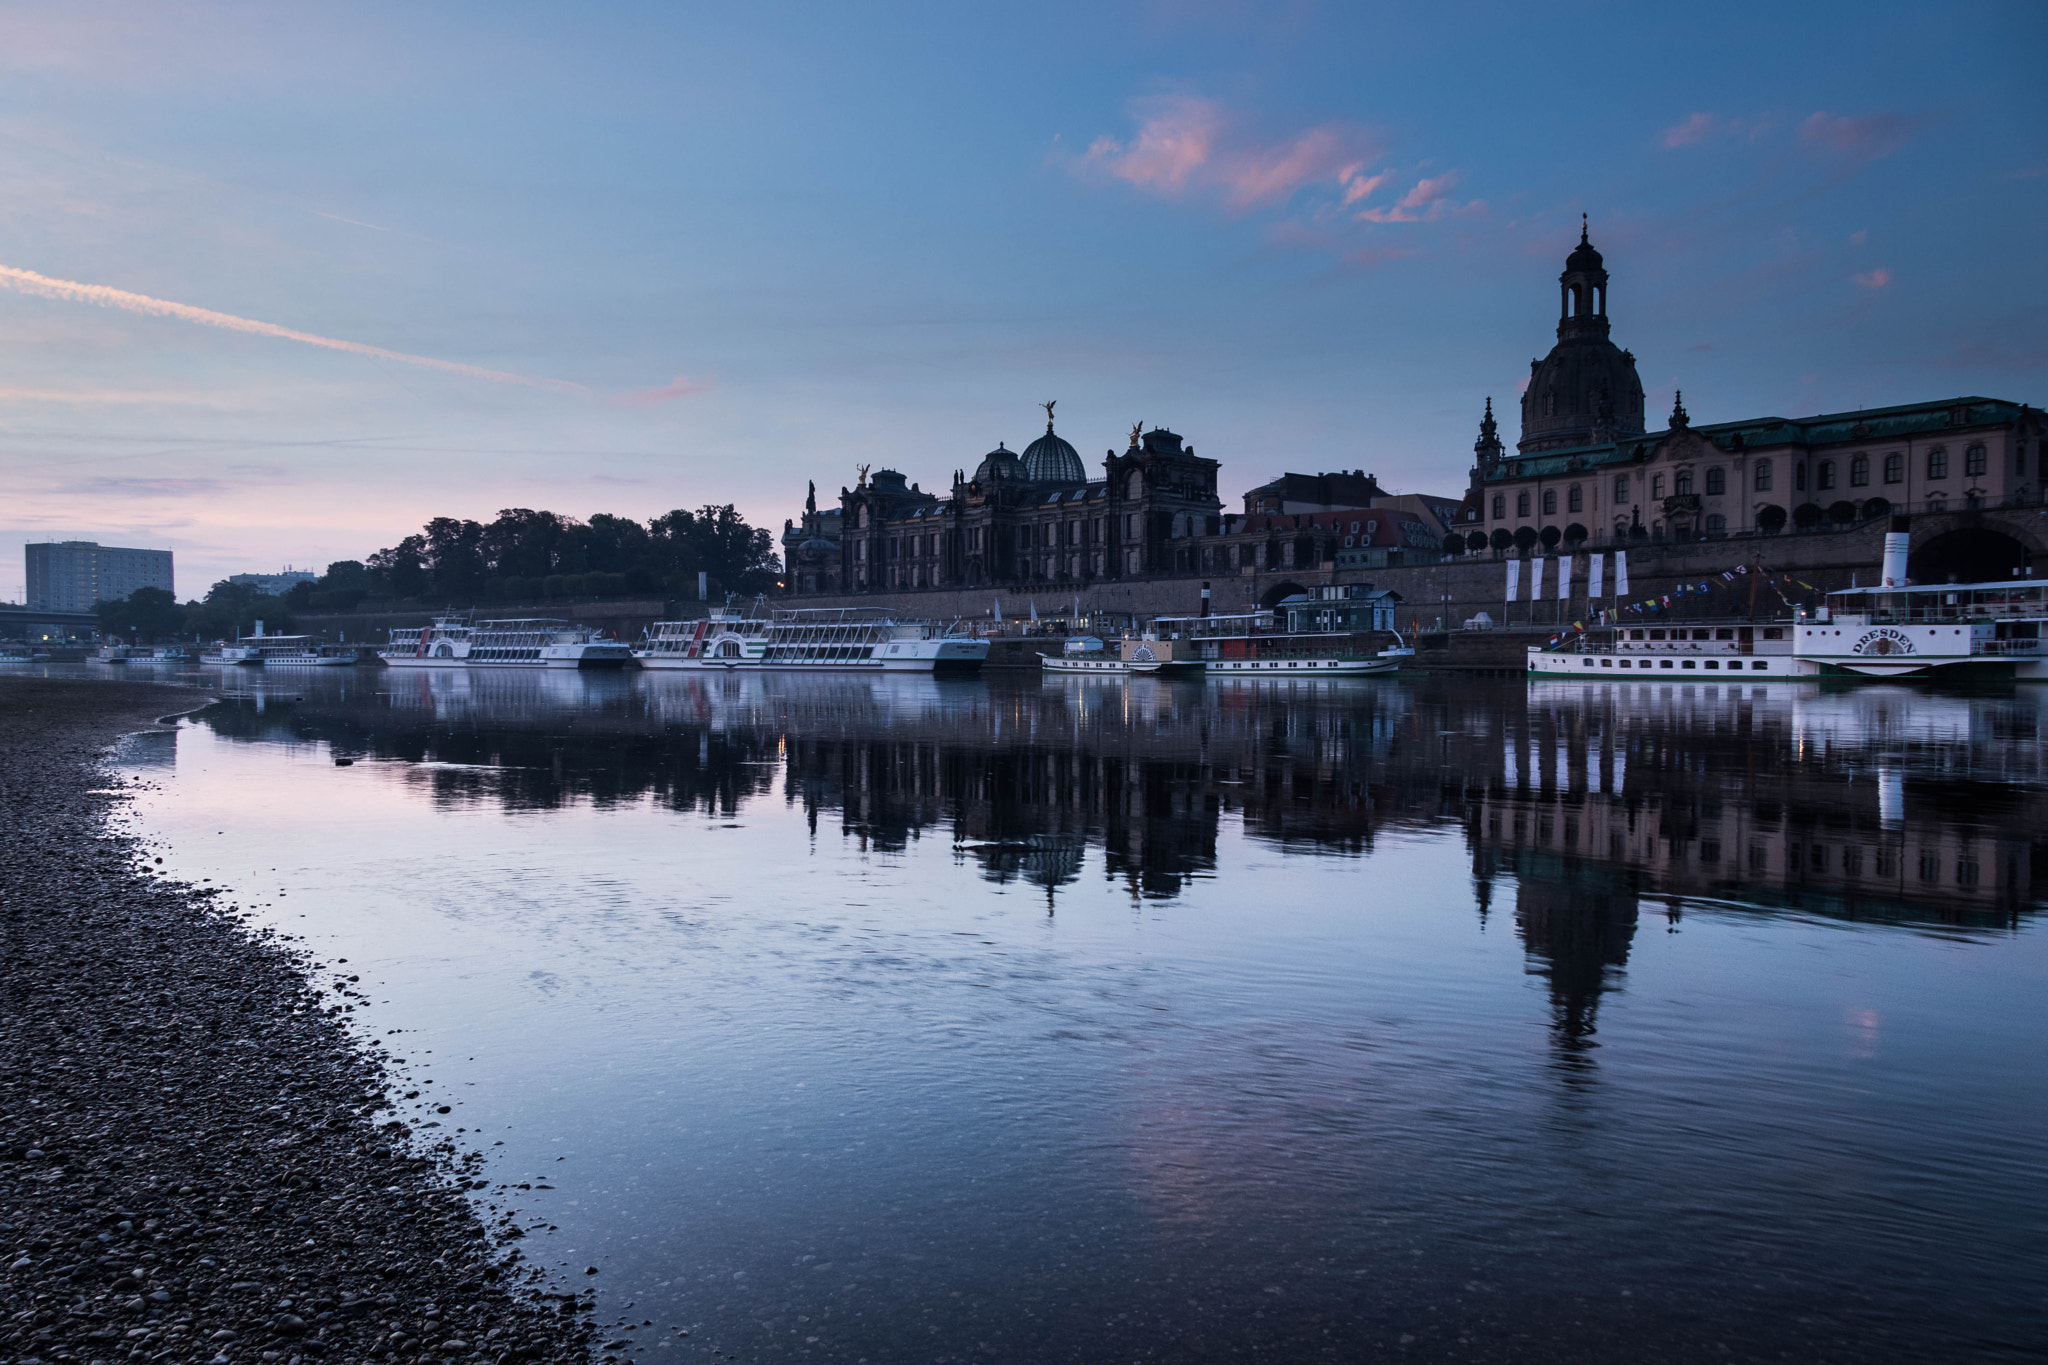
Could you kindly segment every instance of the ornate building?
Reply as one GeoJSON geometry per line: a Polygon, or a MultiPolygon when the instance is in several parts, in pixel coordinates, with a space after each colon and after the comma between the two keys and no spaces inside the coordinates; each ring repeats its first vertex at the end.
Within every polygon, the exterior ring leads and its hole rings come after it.
{"type": "Polygon", "coordinates": [[[1897,511],[1940,512],[2042,502],[2042,414],[2021,404],[1973,396],[1788,420],[1774,416],[1694,427],[1679,395],[1664,431],[1644,431],[1644,399],[1633,356],[1609,340],[1606,269],[1583,228],[1562,274],[1558,342],[1546,358],[1533,362],[1516,454],[1507,454],[1488,400],[1476,445],[1471,490],[1459,519],[1469,550],[1532,552],[1577,544],[1690,539],[1855,525],[1897,511]]]}
{"type": "Polygon", "coordinates": [[[1090,480],[1077,450],[1055,432],[1050,402],[1046,432],[1019,454],[1000,444],[968,472],[955,470],[949,497],[923,491],[895,470],[862,471],[854,487],[841,489],[839,508],[820,512],[812,489],[801,525],[786,521],[783,536],[787,590],[802,595],[887,589],[1072,584],[1190,571],[1186,542],[1221,530],[1216,461],[1199,457],[1171,430],[1134,427],[1125,452],[1106,451],[1100,480],[1090,480]]]}

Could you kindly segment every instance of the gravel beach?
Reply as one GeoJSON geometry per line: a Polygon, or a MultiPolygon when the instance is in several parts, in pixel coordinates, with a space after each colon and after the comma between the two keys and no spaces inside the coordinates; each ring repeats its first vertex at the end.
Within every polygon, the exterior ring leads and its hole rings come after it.
{"type": "Polygon", "coordinates": [[[482,1220],[463,1189],[485,1187],[450,1147],[428,1154],[388,1105],[381,1066],[336,1021],[347,977],[324,974],[288,943],[244,927],[215,892],[169,881],[109,817],[122,801],[103,762],[118,736],[204,703],[206,694],[154,685],[0,678],[0,1262],[0,1365],[43,1362],[586,1361],[595,1353],[588,1299],[536,1279],[482,1220]]]}

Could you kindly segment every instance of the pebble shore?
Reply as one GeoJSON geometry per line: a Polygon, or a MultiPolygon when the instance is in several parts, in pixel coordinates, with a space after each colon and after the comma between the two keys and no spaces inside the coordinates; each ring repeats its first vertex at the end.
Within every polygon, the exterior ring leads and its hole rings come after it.
{"type": "Polygon", "coordinates": [[[510,1249],[517,1229],[487,1227],[469,1196],[475,1159],[418,1143],[390,1105],[382,1066],[338,1022],[347,977],[313,979],[312,963],[285,941],[245,926],[217,892],[167,880],[112,817],[123,799],[105,762],[118,737],[204,703],[203,693],[154,685],[0,678],[0,1365],[142,1361],[226,1365],[380,1362],[589,1361],[596,1352],[589,1297],[543,1281],[510,1249]]]}

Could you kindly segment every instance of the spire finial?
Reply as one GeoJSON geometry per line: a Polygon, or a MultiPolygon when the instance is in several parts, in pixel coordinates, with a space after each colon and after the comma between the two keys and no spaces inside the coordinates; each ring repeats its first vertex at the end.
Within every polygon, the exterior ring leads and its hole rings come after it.
{"type": "Polygon", "coordinates": [[[1670,422],[1672,429],[1686,428],[1690,420],[1682,401],[1682,390],[1674,389],[1674,406],[1670,422]]]}
{"type": "Polygon", "coordinates": [[[1589,224],[1588,215],[1582,211],[1582,234],[1580,246],[1590,245],[1589,240],[1589,224]]]}
{"type": "Polygon", "coordinates": [[[1057,400],[1049,400],[1040,404],[1047,413],[1048,425],[1049,434],[1053,429],[1053,411],[1057,400]]]}

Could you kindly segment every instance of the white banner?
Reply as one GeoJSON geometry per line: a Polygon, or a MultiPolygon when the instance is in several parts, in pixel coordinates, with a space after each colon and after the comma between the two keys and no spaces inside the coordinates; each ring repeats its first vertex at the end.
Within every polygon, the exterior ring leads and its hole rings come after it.
{"type": "Polygon", "coordinates": [[[1545,560],[1539,556],[1530,561],[1531,568],[1530,577],[1530,590],[1529,599],[1532,604],[1542,598],[1542,592],[1545,560]]]}
{"type": "Polygon", "coordinates": [[[1571,586],[1575,557],[1565,556],[1559,559],[1558,564],[1557,600],[1562,603],[1569,603],[1571,596],[1571,586]]]}
{"type": "Polygon", "coordinates": [[[1596,603],[1598,598],[1602,596],[1604,572],[1606,557],[1596,553],[1590,558],[1588,592],[1589,603],[1596,603]]]}
{"type": "Polygon", "coordinates": [[[1626,550],[1615,553],[1615,591],[1617,596],[1626,596],[1630,594],[1629,577],[1626,550]]]}
{"type": "Polygon", "coordinates": [[[1518,599],[1521,562],[1518,558],[1510,558],[1506,566],[1506,578],[1505,601],[1512,602],[1518,599]]]}

